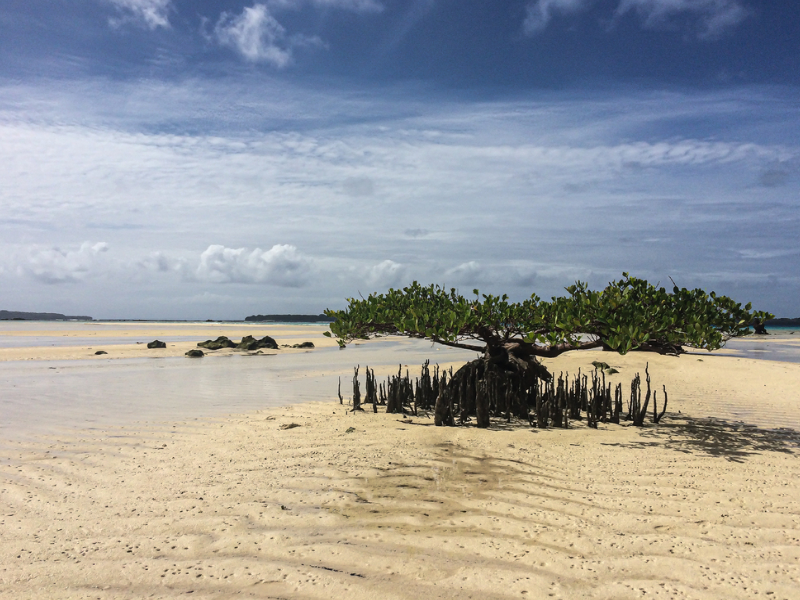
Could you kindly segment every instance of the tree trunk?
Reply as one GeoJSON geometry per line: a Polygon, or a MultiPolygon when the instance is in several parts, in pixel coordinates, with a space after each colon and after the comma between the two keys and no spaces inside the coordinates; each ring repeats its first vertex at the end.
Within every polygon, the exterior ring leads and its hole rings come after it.
{"type": "Polygon", "coordinates": [[[514,391],[538,386],[539,378],[549,382],[551,376],[545,367],[533,356],[518,357],[500,348],[494,352],[488,352],[482,357],[463,365],[450,379],[446,386],[440,386],[440,392],[435,411],[435,425],[445,424],[457,416],[462,423],[469,416],[476,416],[478,427],[488,427],[493,410],[496,416],[508,416],[515,401],[522,401],[515,397],[514,391]],[[448,390],[446,396],[453,399],[457,405],[452,411],[442,404],[442,389],[448,390]]]}

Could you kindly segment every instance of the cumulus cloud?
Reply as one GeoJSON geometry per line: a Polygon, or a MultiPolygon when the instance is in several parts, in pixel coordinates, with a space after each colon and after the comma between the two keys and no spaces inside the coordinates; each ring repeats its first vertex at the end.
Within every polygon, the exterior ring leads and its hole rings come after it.
{"type": "Polygon", "coordinates": [[[445,277],[449,286],[450,282],[457,284],[470,285],[486,282],[485,271],[481,265],[475,261],[470,261],[461,264],[445,272],[445,277]]]}
{"type": "Polygon", "coordinates": [[[259,248],[249,252],[244,248],[233,249],[218,245],[211,245],[201,254],[199,265],[195,272],[196,280],[212,283],[264,283],[284,287],[301,287],[305,285],[313,269],[312,261],[299,253],[296,247],[291,245],[274,245],[270,250],[264,251],[259,248]]]}
{"type": "Polygon", "coordinates": [[[110,19],[110,25],[117,27],[127,22],[135,22],[148,28],[154,30],[160,27],[166,28],[170,27],[168,15],[171,8],[172,0],[109,0],[117,9],[122,16],[110,19]]]}
{"type": "Polygon", "coordinates": [[[101,255],[109,250],[109,246],[104,242],[95,243],[85,242],[76,250],[63,250],[59,248],[46,248],[36,247],[32,248],[18,260],[18,274],[27,275],[38,281],[49,284],[76,282],[83,280],[98,268],[101,255]]]}
{"type": "MultiPolygon", "coordinates": [[[[702,39],[711,39],[719,37],[735,27],[750,15],[750,11],[744,6],[743,0],[619,0],[612,19],[618,19],[629,13],[634,13],[641,19],[643,28],[660,28],[673,25],[676,19],[686,18],[694,20],[698,36],[702,39]]],[[[598,0],[536,0],[527,6],[523,27],[526,34],[534,35],[544,31],[554,16],[571,16],[589,10],[598,0]]]]}
{"type": "Polygon", "coordinates": [[[390,260],[385,260],[370,268],[367,273],[367,283],[372,286],[388,288],[391,287],[399,287],[405,278],[406,274],[406,269],[404,265],[390,260]]]}

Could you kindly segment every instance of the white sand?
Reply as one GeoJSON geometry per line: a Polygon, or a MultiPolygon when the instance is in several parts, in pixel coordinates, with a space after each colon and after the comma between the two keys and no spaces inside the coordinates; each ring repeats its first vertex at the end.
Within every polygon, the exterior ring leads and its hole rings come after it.
{"type": "MultiPolygon", "coordinates": [[[[712,355],[672,357],[573,353],[547,363],[552,371],[586,369],[597,357],[617,367],[625,383],[649,361],[654,388],[666,384],[671,401],[661,426],[600,425],[599,429],[536,430],[523,423],[494,422],[491,429],[433,427],[432,418],[348,412],[334,400],[336,375],[331,374],[330,400],[213,419],[75,434],[55,439],[12,443],[0,462],[0,598],[546,598],[797,598],[800,587],[800,442],[800,365],[712,355]]],[[[381,364],[381,344],[375,344],[375,364],[381,364]]]]}

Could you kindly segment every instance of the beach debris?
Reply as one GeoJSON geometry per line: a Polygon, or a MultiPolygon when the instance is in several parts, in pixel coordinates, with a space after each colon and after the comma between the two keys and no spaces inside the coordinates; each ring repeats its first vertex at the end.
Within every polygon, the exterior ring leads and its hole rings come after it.
{"type": "Polygon", "coordinates": [[[251,351],[263,348],[274,349],[278,349],[278,345],[276,341],[268,335],[260,339],[256,339],[252,336],[249,335],[242,338],[241,342],[237,345],[237,349],[251,351]]]}
{"type": "Polygon", "coordinates": [[[343,397],[341,393],[341,376],[339,376],[338,381],[338,390],[337,394],[340,401],[340,405],[343,405],[343,397]]]}
{"type": "Polygon", "coordinates": [[[464,365],[457,371],[440,371],[438,365],[431,367],[427,360],[422,366],[420,377],[412,379],[407,369],[400,365],[397,373],[378,385],[371,369],[366,367],[366,395],[362,402],[358,377],[360,366],[355,368],[353,410],[362,410],[363,403],[371,403],[376,413],[378,405],[385,406],[386,413],[401,413],[410,423],[410,415],[434,413],[435,425],[464,425],[475,420],[479,426],[487,426],[492,418],[502,417],[509,423],[513,417],[526,420],[536,428],[570,428],[570,422],[586,419],[588,427],[597,428],[598,423],[619,423],[630,420],[635,427],[644,425],[649,403],[653,400],[653,423],[659,423],[666,413],[668,399],[666,387],[662,386],[665,404],[658,410],[656,393],[651,393],[648,363],[645,370],[646,378],[644,383],[638,373],[631,383],[627,414],[623,413],[625,395],[622,382],[614,385],[606,380],[607,371],[596,368],[587,374],[580,372],[571,378],[569,373],[561,372],[558,377],[542,378],[526,377],[524,372],[507,372],[490,361],[477,360],[464,365]],[[644,400],[642,396],[642,383],[646,385],[644,400]]]}
{"type": "Polygon", "coordinates": [[[191,349],[185,353],[185,357],[186,356],[190,358],[195,358],[202,357],[206,354],[201,350],[195,349],[191,349]]]}
{"type": "Polygon", "coordinates": [[[148,349],[156,349],[165,348],[167,347],[166,343],[156,339],[156,340],[153,341],[148,343],[147,346],[148,349]]]}
{"type": "Polygon", "coordinates": [[[103,355],[107,354],[107,352],[102,350],[99,350],[94,353],[96,355],[103,355]]]}
{"type": "Polygon", "coordinates": [[[279,425],[279,429],[284,430],[286,430],[296,428],[301,426],[300,424],[294,423],[290,423],[286,424],[279,425]]]}
{"type": "Polygon", "coordinates": [[[290,508],[282,504],[281,503],[280,508],[281,510],[286,511],[291,510],[290,508]]]}
{"type": "Polygon", "coordinates": [[[201,348],[205,348],[211,350],[217,350],[225,348],[235,348],[237,344],[225,336],[220,336],[215,340],[207,340],[203,342],[198,343],[197,346],[201,348]]]}
{"type": "Polygon", "coordinates": [[[353,427],[348,427],[345,432],[346,433],[352,433],[356,431],[357,430],[353,427]]]}

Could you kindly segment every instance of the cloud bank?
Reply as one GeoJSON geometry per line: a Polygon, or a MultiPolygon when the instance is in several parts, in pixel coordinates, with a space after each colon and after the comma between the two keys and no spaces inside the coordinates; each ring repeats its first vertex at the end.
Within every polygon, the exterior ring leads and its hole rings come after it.
{"type": "Polygon", "coordinates": [[[772,299],[767,311],[793,305],[799,291],[796,248],[799,124],[794,104],[773,96],[774,90],[690,93],[628,93],[582,99],[536,95],[512,101],[433,103],[411,112],[407,98],[396,91],[379,94],[367,105],[346,91],[329,89],[322,107],[317,90],[303,91],[267,79],[239,87],[203,87],[194,82],[135,87],[81,84],[74,93],[61,81],[58,91],[16,84],[0,89],[0,160],[4,166],[4,211],[0,218],[0,282],[9,302],[20,307],[26,298],[54,297],[50,289],[68,290],[72,313],[97,314],[96,306],[113,306],[121,318],[236,318],[264,312],[318,312],[358,293],[403,286],[413,279],[523,297],[534,291],[548,298],[579,277],[599,288],[625,270],[656,281],[671,276],[682,285],[718,286],[716,291],[747,300],[772,299]],[[167,122],[178,131],[194,129],[209,106],[229,107],[202,132],[161,132],[151,123],[167,122]],[[703,123],[707,137],[694,136],[685,123],[703,123]],[[113,241],[113,253],[82,240],[113,241]],[[263,114],[280,115],[281,128],[263,122],[263,114]],[[91,93],[93,114],[79,99],[91,93]]]}
{"type": "Polygon", "coordinates": [[[108,244],[101,242],[97,243],[85,242],[76,250],[63,250],[57,247],[46,248],[38,247],[33,247],[18,257],[17,273],[28,276],[38,281],[47,284],[75,283],[83,280],[96,273],[101,263],[101,255],[107,252],[109,248],[108,244]]]}
{"type": "Polygon", "coordinates": [[[302,287],[306,285],[313,268],[312,262],[298,252],[297,248],[290,245],[274,245],[270,250],[264,251],[258,248],[249,252],[244,248],[233,249],[218,245],[211,245],[201,255],[195,274],[198,281],[212,283],[241,283],[248,284],[263,283],[284,287],[302,287]]]}

